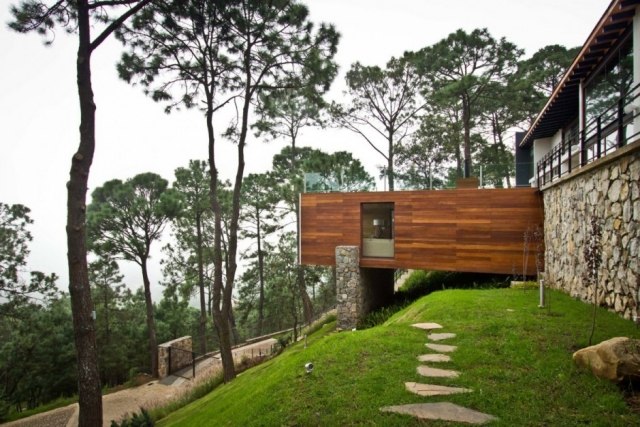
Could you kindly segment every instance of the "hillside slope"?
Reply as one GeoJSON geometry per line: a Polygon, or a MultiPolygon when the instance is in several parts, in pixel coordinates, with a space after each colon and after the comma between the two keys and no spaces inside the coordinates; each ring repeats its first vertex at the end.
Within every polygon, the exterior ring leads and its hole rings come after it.
{"type": "MultiPolygon", "coordinates": [[[[596,425],[640,425],[640,417],[627,407],[617,386],[598,380],[574,367],[570,357],[574,350],[585,345],[590,326],[590,307],[559,293],[551,293],[552,311],[537,309],[537,292],[501,288],[497,290],[458,290],[437,292],[423,298],[391,318],[385,325],[362,331],[334,333],[332,323],[311,337],[307,349],[302,342],[292,346],[280,357],[244,373],[231,383],[218,388],[214,392],[161,420],[161,426],[276,425],[421,425],[410,417],[379,412],[379,407],[408,403],[449,401],[499,417],[495,425],[578,425],[589,423],[596,425]],[[416,373],[417,356],[428,352],[425,332],[411,327],[412,322],[434,321],[442,324],[447,332],[454,332],[458,335],[445,343],[459,346],[451,361],[437,366],[460,371],[460,378],[427,380],[416,373]],[[445,397],[425,398],[406,392],[405,381],[426,382],[472,388],[474,393],[445,397]],[[305,374],[304,365],[312,361],[316,367],[311,374],[305,374]]],[[[614,336],[628,336],[637,338],[640,334],[633,324],[601,309],[598,314],[595,342],[614,336]]],[[[428,425],[450,425],[445,422],[435,422],[428,425]]]]}

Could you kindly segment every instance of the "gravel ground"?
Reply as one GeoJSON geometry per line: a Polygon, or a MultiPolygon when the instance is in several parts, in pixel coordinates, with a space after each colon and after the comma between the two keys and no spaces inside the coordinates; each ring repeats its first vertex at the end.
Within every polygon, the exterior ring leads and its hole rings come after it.
{"type": "MultiPolygon", "coordinates": [[[[119,421],[127,415],[139,412],[141,407],[148,409],[159,406],[178,397],[200,381],[211,375],[222,367],[219,359],[214,357],[201,361],[196,368],[196,381],[191,381],[187,378],[178,377],[168,377],[169,381],[152,381],[140,386],[119,391],[103,396],[103,427],[110,427],[111,420],[119,421]]],[[[66,407],[60,408],[20,420],[5,424],[1,427],[76,427],[78,423],[77,403],[66,407]]],[[[278,341],[274,339],[268,339],[254,344],[238,348],[233,350],[234,358],[248,357],[268,353],[273,345],[278,341]]],[[[185,368],[186,377],[191,377],[190,368],[185,368]]]]}
{"type": "Polygon", "coordinates": [[[77,404],[73,404],[68,406],[56,409],[19,420],[2,425],[4,427],[66,427],[69,421],[76,411],[77,404]]]}

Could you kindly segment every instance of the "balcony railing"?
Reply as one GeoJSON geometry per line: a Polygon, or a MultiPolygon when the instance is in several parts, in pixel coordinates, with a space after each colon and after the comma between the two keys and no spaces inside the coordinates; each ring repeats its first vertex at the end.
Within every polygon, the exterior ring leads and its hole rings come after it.
{"type": "Polygon", "coordinates": [[[573,171],[609,154],[618,149],[639,139],[640,135],[640,120],[635,120],[640,114],[640,84],[630,89],[628,94],[619,98],[613,103],[600,115],[589,121],[583,130],[569,135],[564,135],[560,143],[552,148],[537,164],[536,179],[539,188],[573,171]]]}

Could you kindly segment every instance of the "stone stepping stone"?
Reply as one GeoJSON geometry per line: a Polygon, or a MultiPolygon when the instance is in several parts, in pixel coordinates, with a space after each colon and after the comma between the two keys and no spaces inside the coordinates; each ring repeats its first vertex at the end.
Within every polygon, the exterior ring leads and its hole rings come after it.
{"type": "Polygon", "coordinates": [[[432,333],[427,336],[427,338],[433,341],[438,341],[452,338],[456,337],[456,333],[432,333]]]}
{"type": "Polygon", "coordinates": [[[442,344],[428,343],[424,345],[430,349],[438,352],[449,353],[455,351],[457,348],[457,346],[448,345],[442,344]]]}
{"type": "Polygon", "coordinates": [[[417,394],[421,396],[430,396],[449,395],[454,394],[471,392],[471,389],[456,387],[452,387],[430,384],[424,384],[412,382],[405,382],[405,386],[408,391],[417,394]]]}
{"type": "Polygon", "coordinates": [[[425,403],[389,406],[380,408],[381,411],[410,415],[420,419],[437,420],[441,420],[457,422],[462,422],[479,425],[487,423],[497,419],[490,415],[480,412],[447,402],[441,402],[439,403],[425,403]]]}
{"type": "Polygon", "coordinates": [[[452,370],[434,368],[424,365],[422,365],[417,368],[418,375],[419,374],[426,377],[456,378],[459,376],[459,372],[452,370]]]}
{"type": "Polygon", "coordinates": [[[427,354],[421,355],[417,357],[419,361],[424,362],[447,362],[451,361],[451,360],[450,356],[443,354],[433,353],[431,354],[427,354]]]}
{"type": "Polygon", "coordinates": [[[413,327],[425,330],[441,329],[443,328],[440,324],[436,323],[415,323],[417,324],[412,324],[413,327]]]}

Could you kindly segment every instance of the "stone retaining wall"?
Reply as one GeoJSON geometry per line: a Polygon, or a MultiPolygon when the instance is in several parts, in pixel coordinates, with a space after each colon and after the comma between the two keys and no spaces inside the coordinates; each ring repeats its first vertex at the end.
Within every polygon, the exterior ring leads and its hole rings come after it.
{"type": "Polygon", "coordinates": [[[192,364],[192,336],[185,336],[162,344],[158,345],[158,374],[160,379],[161,379],[169,375],[169,374],[192,364]]]}
{"type": "Polygon", "coordinates": [[[598,297],[600,304],[628,319],[638,315],[640,269],[639,265],[640,227],[640,151],[635,150],[611,162],[603,162],[602,167],[594,167],[590,171],[562,181],[543,190],[545,218],[545,278],[548,285],[562,290],[587,302],[593,302],[594,286],[586,284],[583,278],[585,271],[583,248],[591,216],[596,215],[602,226],[602,261],[598,276],[598,297]]]}

